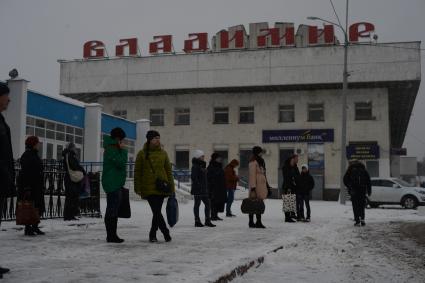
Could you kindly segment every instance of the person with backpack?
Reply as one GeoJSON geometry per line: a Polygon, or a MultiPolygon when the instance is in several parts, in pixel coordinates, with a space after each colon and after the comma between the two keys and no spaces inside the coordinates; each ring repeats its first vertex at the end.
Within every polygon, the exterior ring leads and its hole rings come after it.
{"type": "Polygon", "coordinates": [[[211,203],[209,197],[209,193],[207,185],[207,174],[205,158],[204,152],[201,150],[195,150],[193,154],[191,173],[191,193],[194,197],[194,209],[195,223],[195,227],[204,227],[200,219],[199,212],[199,208],[202,201],[204,204],[205,210],[205,226],[210,227],[217,227],[211,221],[211,203]]]}
{"type": "Polygon", "coordinates": [[[311,211],[309,202],[310,198],[310,194],[314,187],[315,183],[313,177],[310,175],[308,165],[304,164],[301,166],[302,170],[297,182],[297,197],[300,203],[297,203],[297,215],[301,220],[306,222],[310,222],[311,216],[311,211]],[[304,203],[307,211],[307,216],[308,217],[304,218],[304,203]]]}
{"type": "Polygon", "coordinates": [[[352,160],[344,176],[344,183],[347,188],[351,198],[353,209],[355,223],[354,226],[365,226],[365,216],[366,194],[369,196],[371,195],[371,180],[368,172],[363,164],[356,160],[352,160]]]}

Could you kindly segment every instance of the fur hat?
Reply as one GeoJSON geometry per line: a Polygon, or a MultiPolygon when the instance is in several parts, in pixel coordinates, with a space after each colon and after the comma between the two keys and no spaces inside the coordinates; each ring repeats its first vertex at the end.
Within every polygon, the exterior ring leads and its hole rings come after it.
{"type": "Polygon", "coordinates": [[[205,156],[204,152],[202,150],[196,149],[198,150],[194,150],[193,155],[193,157],[198,159],[203,156],[205,156]]]}

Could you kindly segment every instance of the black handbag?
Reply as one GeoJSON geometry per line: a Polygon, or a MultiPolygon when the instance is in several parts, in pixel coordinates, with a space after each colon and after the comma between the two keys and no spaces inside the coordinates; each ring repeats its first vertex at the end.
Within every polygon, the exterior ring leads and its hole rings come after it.
{"type": "Polygon", "coordinates": [[[247,214],[263,214],[265,210],[265,206],[263,200],[255,199],[251,198],[247,198],[242,201],[241,208],[242,213],[247,214]]]}
{"type": "MultiPolygon", "coordinates": [[[[157,190],[164,193],[171,194],[172,192],[172,188],[170,184],[166,181],[158,177],[156,177],[155,181],[155,185],[157,190]]],[[[155,171],[151,162],[150,158],[149,157],[147,158],[151,168],[153,174],[156,175],[155,171]]]]}
{"type": "Polygon", "coordinates": [[[121,218],[130,218],[131,216],[131,211],[129,197],[129,189],[123,188],[121,188],[121,200],[118,211],[118,217],[121,218]]]}

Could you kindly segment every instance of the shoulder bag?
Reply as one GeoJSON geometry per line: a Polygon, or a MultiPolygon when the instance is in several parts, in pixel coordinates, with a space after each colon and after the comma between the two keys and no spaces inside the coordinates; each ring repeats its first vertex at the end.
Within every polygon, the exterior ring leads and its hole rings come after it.
{"type": "Polygon", "coordinates": [[[72,182],[77,183],[81,182],[83,180],[84,176],[83,172],[81,171],[76,170],[72,170],[69,165],[69,154],[67,154],[66,157],[66,162],[69,175],[72,182]]]}

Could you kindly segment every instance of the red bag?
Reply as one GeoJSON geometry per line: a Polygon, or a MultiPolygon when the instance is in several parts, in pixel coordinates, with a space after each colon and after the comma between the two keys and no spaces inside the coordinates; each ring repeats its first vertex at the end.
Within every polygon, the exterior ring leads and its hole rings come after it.
{"type": "Polygon", "coordinates": [[[16,212],[16,224],[19,225],[34,225],[40,223],[40,219],[39,212],[38,208],[35,208],[32,202],[33,201],[29,201],[25,200],[24,201],[20,201],[17,203],[16,212]]]}

